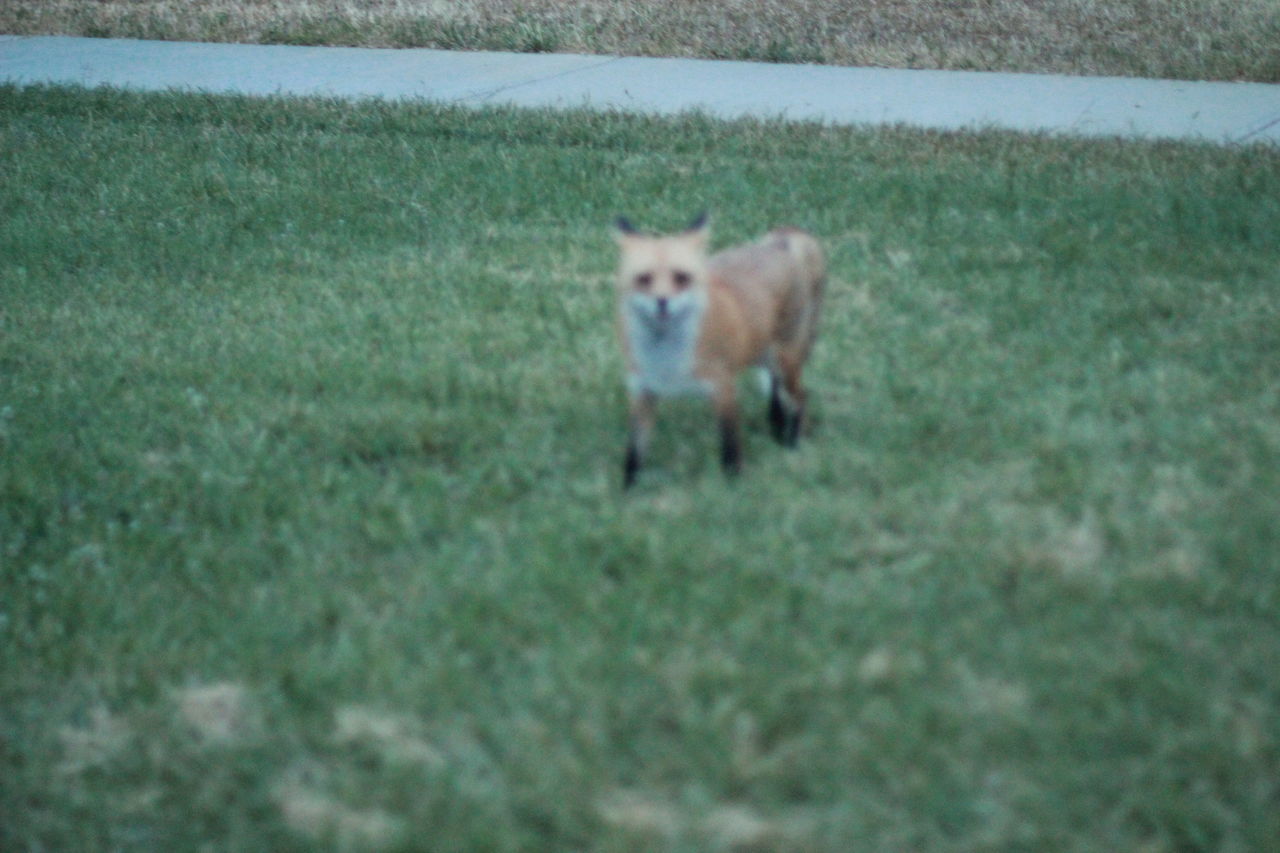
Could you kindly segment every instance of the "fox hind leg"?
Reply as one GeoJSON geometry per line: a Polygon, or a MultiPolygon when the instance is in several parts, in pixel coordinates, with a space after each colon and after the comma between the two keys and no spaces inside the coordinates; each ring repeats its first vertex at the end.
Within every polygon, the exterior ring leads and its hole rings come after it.
{"type": "Polygon", "coordinates": [[[623,486],[627,489],[631,488],[634,484],[640,468],[640,456],[638,451],[634,444],[629,443],[626,452],[624,460],[624,465],[623,486]]]}
{"type": "Polygon", "coordinates": [[[768,421],[772,437],[780,443],[785,443],[785,437],[788,433],[790,417],[781,397],[780,379],[775,375],[771,375],[770,382],[768,412],[768,421]]]}
{"type": "Polygon", "coordinates": [[[768,417],[772,435],[782,446],[793,447],[797,445],[804,423],[807,394],[800,380],[802,361],[779,352],[778,361],[778,371],[772,378],[768,417]]]}

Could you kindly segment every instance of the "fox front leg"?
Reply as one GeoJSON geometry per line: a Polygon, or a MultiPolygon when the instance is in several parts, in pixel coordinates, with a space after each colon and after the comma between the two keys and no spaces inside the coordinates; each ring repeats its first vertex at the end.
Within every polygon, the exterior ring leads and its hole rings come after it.
{"type": "Polygon", "coordinates": [[[721,464],[726,476],[733,477],[739,473],[741,466],[741,439],[739,423],[740,419],[734,384],[730,381],[724,381],[715,391],[714,402],[721,443],[721,464]]]}
{"type": "Polygon", "coordinates": [[[735,477],[741,470],[741,443],[737,420],[721,418],[719,422],[721,441],[721,465],[727,477],[735,477]]]}
{"type": "Polygon", "coordinates": [[[623,488],[630,488],[636,480],[643,458],[647,454],[655,418],[656,399],[652,393],[641,391],[633,396],[630,404],[628,440],[624,459],[623,478],[623,488]]]}

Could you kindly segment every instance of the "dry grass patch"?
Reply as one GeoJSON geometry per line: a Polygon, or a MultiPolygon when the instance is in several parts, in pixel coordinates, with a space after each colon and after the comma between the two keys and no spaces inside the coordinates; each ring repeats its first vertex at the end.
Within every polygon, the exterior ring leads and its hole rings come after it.
{"type": "Polygon", "coordinates": [[[182,720],[198,735],[202,742],[213,744],[228,744],[238,740],[251,729],[255,728],[252,710],[249,705],[245,688],[237,683],[221,682],[213,684],[191,687],[180,691],[175,697],[182,720]]]}
{"type": "Polygon", "coordinates": [[[336,711],[334,739],[340,745],[370,747],[388,763],[418,762],[431,768],[441,768],[446,762],[445,754],[414,732],[418,726],[407,717],[382,712],[361,706],[345,706],[336,711]]]}
{"type": "Polygon", "coordinates": [[[379,808],[354,808],[325,793],[304,778],[306,774],[292,771],[276,788],[274,797],[285,823],[296,833],[317,842],[326,842],[341,850],[364,851],[384,850],[397,844],[403,839],[405,829],[401,821],[379,808]]]}
{"type": "Polygon", "coordinates": [[[112,714],[104,707],[99,706],[91,711],[85,726],[65,726],[58,732],[64,754],[57,768],[61,775],[73,776],[108,763],[128,748],[134,734],[132,728],[118,716],[112,714]]]}
{"type": "Polygon", "coordinates": [[[740,851],[793,850],[801,844],[802,827],[765,818],[749,807],[739,804],[719,804],[696,808],[679,805],[665,798],[641,791],[624,789],[607,794],[596,803],[597,813],[603,824],[611,830],[658,847],[676,847],[681,840],[703,849],[740,851]]]}
{"type": "Polygon", "coordinates": [[[0,31],[213,41],[571,52],[740,59],[844,65],[1210,79],[1280,81],[1280,8],[1271,0],[1184,0],[1175,4],[1145,0],[963,0],[945,3],[934,0],[794,0],[710,0],[698,3],[608,2],[601,0],[425,0],[317,0],[289,3],[272,0],[209,0],[196,6],[174,0],[103,0],[94,3],[9,0],[0,11],[0,31]]]}

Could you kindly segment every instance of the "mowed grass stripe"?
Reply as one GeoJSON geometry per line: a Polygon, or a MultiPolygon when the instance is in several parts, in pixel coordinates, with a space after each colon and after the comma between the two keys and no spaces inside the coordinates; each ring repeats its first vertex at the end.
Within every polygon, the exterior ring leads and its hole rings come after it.
{"type": "Polygon", "coordinates": [[[687,849],[1264,848],[1276,835],[1277,721],[1277,279],[1280,172],[1274,150],[1099,142],[597,115],[0,88],[0,644],[3,846],[60,848],[427,849],[687,849]],[[748,414],[743,477],[726,484],[717,467],[709,413],[697,401],[664,407],[651,465],[632,496],[620,494],[624,401],[613,324],[611,217],[622,212],[650,229],[676,228],[709,207],[720,246],[787,222],[821,236],[832,260],[828,307],[810,371],[816,428],[792,453],[768,440],[762,399],[748,414]]]}
{"type": "Polygon", "coordinates": [[[1275,82],[1280,79],[1280,14],[1271,0],[1184,0],[1178,3],[1152,3],[1145,0],[1049,0],[1033,4],[1016,0],[963,0],[944,4],[922,0],[878,0],[874,3],[797,0],[785,4],[763,0],[707,0],[697,3],[626,2],[602,3],[597,0],[479,0],[465,3],[405,3],[398,0],[310,0],[285,4],[267,0],[206,0],[196,7],[173,0],[100,0],[92,4],[38,0],[10,0],[0,12],[0,32],[216,42],[616,54],[863,66],[1275,82]]]}

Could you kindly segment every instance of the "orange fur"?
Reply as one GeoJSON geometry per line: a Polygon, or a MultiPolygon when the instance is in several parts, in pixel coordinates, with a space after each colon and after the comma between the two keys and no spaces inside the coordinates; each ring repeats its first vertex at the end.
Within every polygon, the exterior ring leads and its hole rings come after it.
{"type": "Polygon", "coordinates": [[[772,231],[759,241],[706,256],[707,229],[702,221],[683,233],[664,236],[640,235],[620,220],[618,240],[622,252],[618,273],[618,329],[627,364],[631,409],[631,426],[624,477],[630,486],[647,449],[657,397],[698,392],[710,396],[721,428],[723,466],[732,474],[739,466],[739,439],[736,377],[752,365],[767,368],[772,378],[769,417],[776,438],[793,446],[802,428],[807,399],[800,375],[815,341],[826,275],[825,258],[815,239],[799,229],[783,228],[772,231]]]}

